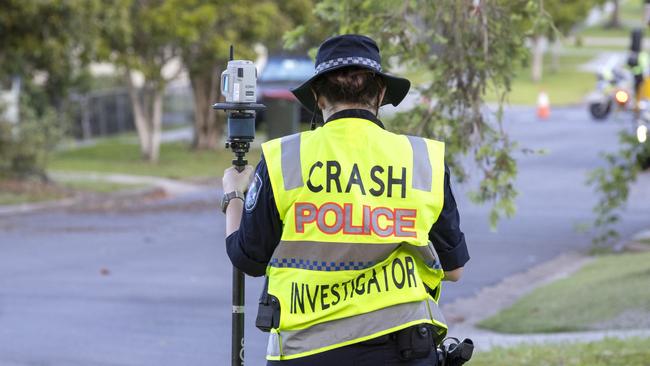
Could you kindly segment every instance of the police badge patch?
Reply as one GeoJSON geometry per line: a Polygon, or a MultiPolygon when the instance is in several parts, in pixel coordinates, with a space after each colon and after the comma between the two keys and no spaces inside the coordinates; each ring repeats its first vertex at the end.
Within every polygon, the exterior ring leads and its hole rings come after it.
{"type": "Polygon", "coordinates": [[[262,181],[258,174],[256,174],[248,190],[246,197],[245,204],[245,208],[246,212],[251,212],[256,206],[258,198],[262,185],[262,181]]]}

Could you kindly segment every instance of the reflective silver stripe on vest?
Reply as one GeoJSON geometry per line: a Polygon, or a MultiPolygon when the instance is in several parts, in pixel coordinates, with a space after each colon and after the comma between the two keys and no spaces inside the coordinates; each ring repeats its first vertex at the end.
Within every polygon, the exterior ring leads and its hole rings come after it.
{"type": "Polygon", "coordinates": [[[411,145],[413,153],[413,175],[412,188],[425,191],[431,191],[432,183],[432,168],[426,142],[423,138],[414,136],[407,136],[411,145]]]}
{"type": "Polygon", "coordinates": [[[281,346],[281,339],[278,333],[270,332],[268,341],[267,346],[267,355],[272,356],[279,356],[281,353],[280,344],[281,346]]]}
{"type": "Polygon", "coordinates": [[[421,246],[409,245],[405,244],[404,247],[411,253],[417,256],[429,267],[435,269],[442,269],[441,264],[435,248],[431,242],[429,241],[427,246],[421,246]]]}
{"type": "Polygon", "coordinates": [[[295,134],[287,136],[281,138],[281,165],[284,184],[284,190],[290,190],[304,186],[303,185],[300,151],[300,134],[295,134]]]}
{"type": "Polygon", "coordinates": [[[431,310],[431,319],[435,320],[441,323],[447,325],[446,320],[440,308],[436,302],[432,300],[427,300],[429,307],[430,312],[431,310]]]}
{"type": "Polygon", "coordinates": [[[359,270],[371,267],[389,257],[393,251],[399,248],[400,244],[370,244],[350,243],[295,241],[281,241],[276,248],[269,263],[271,267],[286,268],[295,268],[326,271],[353,270],[359,270]]]}
{"type": "MultiPolygon", "coordinates": [[[[445,320],[434,301],[420,301],[400,304],[359,315],[318,324],[305,329],[288,331],[280,331],[280,336],[270,336],[267,351],[282,350],[282,356],[288,356],[295,355],[307,352],[377,334],[410,322],[421,320],[430,320],[434,316],[440,316],[432,319],[446,325],[445,320]],[[281,342],[281,344],[270,344],[273,342],[281,342]]],[[[268,356],[281,356],[277,353],[268,353],[268,356]]],[[[444,335],[445,330],[441,329],[436,333],[444,335]]]]}

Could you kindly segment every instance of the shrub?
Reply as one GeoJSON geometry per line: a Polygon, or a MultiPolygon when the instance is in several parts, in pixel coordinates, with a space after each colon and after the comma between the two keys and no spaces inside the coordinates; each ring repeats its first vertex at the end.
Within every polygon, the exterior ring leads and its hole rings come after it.
{"type": "Polygon", "coordinates": [[[619,136],[620,142],[620,148],[617,152],[604,154],[605,165],[592,171],[587,183],[594,186],[598,195],[598,200],[594,210],[596,217],[594,223],[596,234],[593,241],[596,246],[605,249],[620,238],[615,226],[620,220],[620,214],[625,208],[629,195],[631,184],[635,182],[640,171],[650,168],[650,142],[639,144],[635,135],[626,131],[622,131],[619,136]]]}
{"type": "Polygon", "coordinates": [[[23,97],[20,106],[20,122],[14,124],[4,120],[0,116],[0,178],[12,178],[23,179],[33,177],[37,177],[43,180],[47,180],[45,169],[49,155],[63,135],[63,128],[55,112],[50,108],[44,108],[39,112],[32,108],[27,97],[23,97]]]}

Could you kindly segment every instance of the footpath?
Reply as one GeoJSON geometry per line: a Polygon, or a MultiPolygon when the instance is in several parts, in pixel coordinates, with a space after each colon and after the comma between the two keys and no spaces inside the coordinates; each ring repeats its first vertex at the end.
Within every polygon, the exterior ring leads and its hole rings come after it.
{"type": "MultiPolygon", "coordinates": [[[[210,188],[204,185],[197,184],[159,177],[121,174],[111,174],[91,172],[51,172],[50,177],[56,181],[63,181],[78,180],[102,182],[132,185],[144,185],[148,188],[139,188],[114,194],[115,197],[140,197],[155,189],[160,190],[162,197],[174,197],[205,190],[210,188]]],[[[83,203],[84,199],[83,195],[59,200],[42,202],[0,206],[0,217],[3,216],[26,213],[48,209],[65,208],[83,203]]]]}

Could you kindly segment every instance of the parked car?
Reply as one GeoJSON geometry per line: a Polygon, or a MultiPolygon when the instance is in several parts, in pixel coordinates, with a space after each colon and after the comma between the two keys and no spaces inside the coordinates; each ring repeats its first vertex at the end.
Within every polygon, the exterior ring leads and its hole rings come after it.
{"type": "MultiPolygon", "coordinates": [[[[304,81],[310,78],[314,73],[313,61],[307,56],[278,55],[274,56],[270,56],[258,79],[258,99],[260,103],[267,103],[277,99],[293,101],[298,104],[296,99],[290,91],[290,89],[300,85],[304,81]]],[[[311,118],[311,113],[301,106],[300,119],[301,122],[308,122],[311,118]]],[[[257,114],[256,125],[264,121],[266,116],[264,112],[257,114]]]]}

